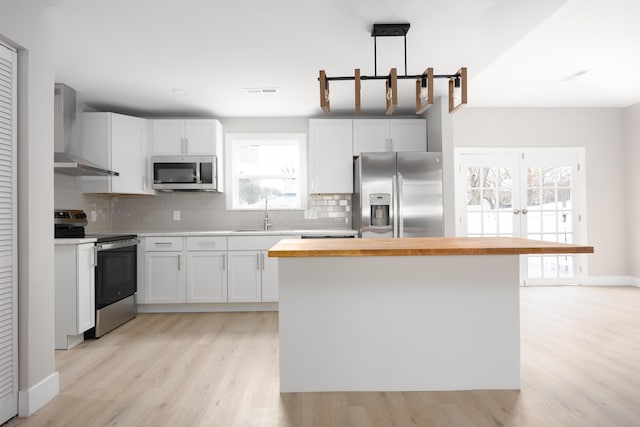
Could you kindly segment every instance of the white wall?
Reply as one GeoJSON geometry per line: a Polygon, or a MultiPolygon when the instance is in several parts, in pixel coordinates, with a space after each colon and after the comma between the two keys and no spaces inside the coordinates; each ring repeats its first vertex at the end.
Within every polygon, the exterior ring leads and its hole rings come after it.
{"type": "Polygon", "coordinates": [[[625,216],[626,204],[624,164],[625,166],[624,109],[529,109],[465,108],[452,115],[453,123],[454,146],[460,147],[586,147],[587,222],[587,243],[595,247],[595,254],[589,256],[589,276],[623,277],[629,274],[627,269],[625,216]]]}
{"type": "Polygon", "coordinates": [[[53,205],[53,85],[54,81],[53,52],[51,36],[51,9],[43,0],[0,0],[0,37],[14,47],[19,47],[19,91],[18,136],[19,270],[19,407],[20,415],[29,415],[58,393],[58,377],[55,371],[54,342],[54,279],[52,215],[53,205]]]}
{"type": "Polygon", "coordinates": [[[627,213],[626,229],[627,239],[627,259],[629,275],[633,277],[636,285],[640,285],[640,224],[638,220],[640,217],[640,168],[638,164],[640,157],[640,104],[628,108],[625,112],[625,159],[626,181],[627,185],[626,189],[627,213]]]}

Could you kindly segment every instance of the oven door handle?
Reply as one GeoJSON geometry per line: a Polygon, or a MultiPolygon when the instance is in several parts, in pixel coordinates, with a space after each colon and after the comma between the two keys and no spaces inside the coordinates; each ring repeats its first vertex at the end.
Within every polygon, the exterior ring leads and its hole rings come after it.
{"type": "Polygon", "coordinates": [[[96,244],[96,251],[116,249],[133,246],[139,245],[140,241],[139,239],[132,239],[128,240],[115,242],[102,243],[96,244]]]}

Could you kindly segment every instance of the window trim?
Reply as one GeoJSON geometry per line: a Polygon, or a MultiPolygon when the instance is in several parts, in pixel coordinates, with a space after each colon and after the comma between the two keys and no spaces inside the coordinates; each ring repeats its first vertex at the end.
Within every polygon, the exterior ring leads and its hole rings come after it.
{"type": "Polygon", "coordinates": [[[233,204],[235,182],[233,178],[234,169],[233,150],[234,141],[259,141],[276,143],[281,140],[296,140],[299,148],[299,171],[296,178],[299,182],[300,198],[300,206],[289,209],[275,208],[270,210],[287,212],[305,210],[307,205],[308,192],[307,179],[307,135],[304,133],[225,133],[225,177],[226,211],[248,211],[253,212],[262,210],[262,208],[235,208],[233,204]]]}

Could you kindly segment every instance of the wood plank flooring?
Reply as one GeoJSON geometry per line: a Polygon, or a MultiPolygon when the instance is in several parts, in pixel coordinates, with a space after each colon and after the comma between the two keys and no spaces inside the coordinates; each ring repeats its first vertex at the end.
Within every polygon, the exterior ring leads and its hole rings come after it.
{"type": "Polygon", "coordinates": [[[277,313],[222,313],[144,314],[98,340],[86,342],[71,350],[56,352],[57,368],[60,373],[60,395],[31,417],[11,419],[9,426],[362,426],[640,426],[640,288],[616,287],[530,287],[521,289],[522,391],[409,392],[405,393],[278,393],[278,338],[277,313]]]}

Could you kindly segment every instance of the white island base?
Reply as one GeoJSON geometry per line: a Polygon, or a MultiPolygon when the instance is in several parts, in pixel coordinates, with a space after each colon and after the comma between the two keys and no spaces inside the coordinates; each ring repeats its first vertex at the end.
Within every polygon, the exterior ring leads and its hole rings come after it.
{"type": "Polygon", "coordinates": [[[279,308],[280,364],[280,392],[354,391],[417,391],[495,389],[520,389],[519,294],[519,255],[467,255],[463,256],[372,256],[336,257],[283,257],[279,259],[280,303],[279,308]]]}

